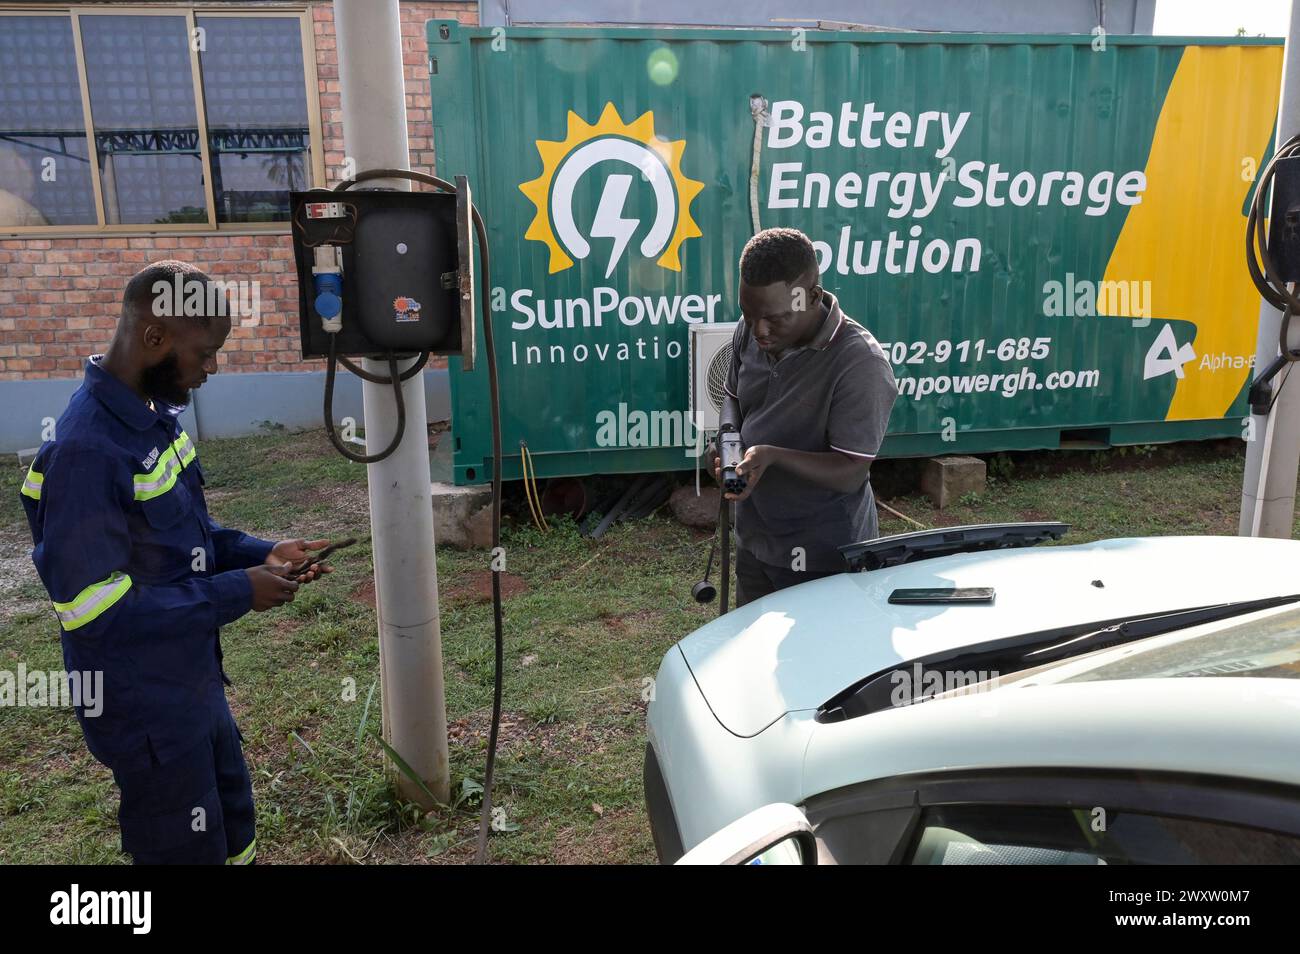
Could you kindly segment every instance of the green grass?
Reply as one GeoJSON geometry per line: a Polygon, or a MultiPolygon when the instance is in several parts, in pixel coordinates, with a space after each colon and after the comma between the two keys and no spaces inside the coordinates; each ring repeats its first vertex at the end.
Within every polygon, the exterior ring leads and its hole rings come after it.
{"type": "MultiPolygon", "coordinates": [[[[491,837],[491,857],[498,862],[649,862],[655,859],[640,790],[644,727],[643,680],[653,676],[666,649],[717,612],[689,599],[710,541],[661,515],[615,526],[601,541],[587,541],[567,519],[541,534],[512,508],[503,530],[512,585],[505,604],[506,656],[505,710],[494,800],[518,829],[491,837]]],[[[241,727],[258,805],[259,857],[264,862],[464,862],[473,854],[492,690],[493,647],[488,555],[440,549],[438,571],[454,804],[426,815],[394,798],[384,774],[383,752],[373,733],[380,725],[376,620],[370,604],[371,553],[363,544],[339,556],[334,574],[303,589],[291,606],[247,616],[223,631],[231,703],[241,727]]],[[[1236,532],[1243,456],[1239,446],[1222,443],[1100,453],[997,455],[988,489],[940,513],[915,492],[882,500],[927,526],[1023,519],[1063,519],[1074,526],[1069,543],[1117,535],[1236,532]]],[[[0,863],[121,863],[115,816],[117,799],[110,773],[87,754],[76,721],[66,709],[0,709],[0,863]]],[[[340,459],[318,433],[204,442],[200,447],[211,509],[220,522],[268,537],[369,535],[365,469],[340,459]]],[[[28,561],[11,561],[26,568],[0,647],[0,669],[58,669],[62,666],[57,627],[28,561]]],[[[22,472],[10,467],[0,488],[0,536],[10,557],[28,543],[17,497],[22,472]]],[[[882,511],[882,534],[916,528],[882,511]]],[[[890,485],[890,463],[883,463],[878,485],[890,485]]]]}

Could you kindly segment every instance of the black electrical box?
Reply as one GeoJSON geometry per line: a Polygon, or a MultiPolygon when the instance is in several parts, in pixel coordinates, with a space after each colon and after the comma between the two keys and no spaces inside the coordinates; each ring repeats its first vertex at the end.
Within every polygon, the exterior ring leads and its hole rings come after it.
{"type": "Polygon", "coordinates": [[[468,236],[458,236],[458,221],[468,225],[468,216],[457,208],[468,204],[468,188],[464,196],[455,193],[370,190],[292,192],[290,196],[295,257],[300,291],[300,328],[303,359],[328,357],[332,336],[336,355],[372,357],[428,351],[440,355],[463,354],[467,343],[472,350],[472,306],[463,308],[463,299],[472,296],[472,277],[466,282],[470,264],[460,260],[468,250],[468,236]],[[323,285],[313,273],[319,262],[316,249],[324,249],[341,263],[341,273],[323,285]],[[338,317],[342,327],[334,334],[325,330],[322,319],[338,317]],[[464,314],[468,313],[471,335],[463,334],[464,314]]]}
{"type": "Polygon", "coordinates": [[[1300,282],[1300,157],[1279,159],[1276,163],[1272,185],[1272,204],[1268,227],[1268,253],[1283,282],[1300,282]]]}

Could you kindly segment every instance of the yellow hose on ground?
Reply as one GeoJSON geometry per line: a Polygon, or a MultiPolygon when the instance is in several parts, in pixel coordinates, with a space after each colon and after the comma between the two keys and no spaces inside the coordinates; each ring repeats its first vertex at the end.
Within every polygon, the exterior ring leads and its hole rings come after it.
{"type": "Polygon", "coordinates": [[[544,532],[549,532],[549,527],[542,512],[542,507],[539,493],[536,486],[535,469],[532,465],[531,456],[525,440],[521,440],[521,465],[523,470],[525,490],[531,512],[536,526],[544,532]]]}

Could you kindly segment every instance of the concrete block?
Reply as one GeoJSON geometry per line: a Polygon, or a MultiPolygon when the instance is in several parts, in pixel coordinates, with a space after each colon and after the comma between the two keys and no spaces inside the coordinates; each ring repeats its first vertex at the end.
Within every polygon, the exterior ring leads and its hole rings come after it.
{"type": "Polygon", "coordinates": [[[673,492],[669,500],[669,507],[675,518],[684,525],[695,528],[712,530],[716,528],[720,504],[718,487],[712,484],[702,485],[699,496],[696,495],[694,484],[680,486],[673,492]]]}
{"type": "Polygon", "coordinates": [[[957,501],[964,495],[971,492],[983,493],[987,485],[986,463],[981,459],[969,456],[949,455],[926,460],[922,468],[921,489],[939,509],[944,509],[957,501]]]}
{"type": "Polygon", "coordinates": [[[486,550],[491,547],[491,486],[458,486],[443,482],[433,482],[431,486],[436,545],[463,549],[477,549],[486,550]]]}

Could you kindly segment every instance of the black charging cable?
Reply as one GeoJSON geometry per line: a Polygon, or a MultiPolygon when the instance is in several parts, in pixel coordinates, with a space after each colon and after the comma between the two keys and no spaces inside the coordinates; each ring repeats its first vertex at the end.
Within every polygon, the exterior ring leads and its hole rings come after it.
{"type": "Polygon", "coordinates": [[[738,407],[725,400],[717,440],[719,464],[719,474],[721,481],[719,523],[723,546],[722,581],[720,615],[727,614],[729,607],[730,562],[731,542],[731,503],[727,498],[728,493],[739,495],[744,492],[747,482],[738,470],[744,454],[740,432],[733,418],[738,412],[738,407]]]}
{"type": "MultiPolygon", "coordinates": [[[[1281,160],[1300,156],[1300,134],[1291,137],[1278,149],[1259,175],[1249,209],[1246,233],[1246,254],[1249,273],[1260,294],[1270,305],[1284,312],[1300,313],[1300,300],[1295,293],[1294,285],[1289,286],[1281,276],[1269,251],[1265,231],[1265,220],[1270,216],[1266,207],[1277,165],[1281,160]]],[[[1283,351],[1287,351],[1285,337],[1282,341],[1283,351]]]]}
{"type": "MultiPolygon", "coordinates": [[[[720,580],[721,591],[720,616],[728,612],[730,584],[731,519],[730,502],[726,498],[727,488],[721,485],[720,490],[719,510],[715,532],[711,539],[710,549],[703,578],[692,586],[692,596],[698,603],[711,603],[718,595],[718,589],[708,582],[719,543],[721,543],[720,580]]],[[[710,458],[720,452],[712,448],[706,452],[710,458]]]]}
{"type": "Polygon", "coordinates": [[[724,615],[729,611],[731,537],[730,502],[727,498],[725,488],[720,488],[720,504],[718,526],[720,539],[722,544],[720,574],[720,595],[719,616],[724,615]]]}
{"type": "Polygon", "coordinates": [[[711,538],[710,549],[705,572],[703,578],[692,587],[692,595],[697,602],[704,603],[712,602],[716,598],[717,590],[709,580],[717,545],[718,536],[715,528],[715,532],[711,538]]]}
{"type": "Polygon", "coordinates": [[[1247,265],[1250,276],[1261,296],[1267,303],[1283,312],[1279,333],[1279,354],[1256,377],[1249,390],[1248,398],[1253,415],[1266,415],[1270,413],[1290,375],[1289,370],[1274,392],[1272,380],[1288,365],[1300,360],[1300,351],[1289,346],[1289,333],[1292,317],[1300,311],[1300,298],[1296,294],[1296,283],[1288,283],[1280,274],[1268,247],[1264,221],[1270,217],[1266,207],[1279,160],[1300,156],[1300,134],[1291,137],[1278,149],[1259,175],[1249,210],[1245,236],[1247,265]]]}
{"type": "Polygon", "coordinates": [[[379,462],[391,455],[399,446],[404,435],[406,420],[406,410],[402,393],[402,383],[419,372],[427,361],[428,353],[424,351],[415,363],[400,375],[397,371],[397,357],[391,354],[387,356],[390,374],[386,377],[371,374],[354,365],[344,357],[336,355],[336,334],[330,333],[324,395],[324,419],[327,435],[336,450],[346,458],[358,463],[367,464],[379,462]],[[338,434],[333,423],[333,402],[336,362],[341,363],[359,377],[377,384],[392,384],[397,411],[397,420],[394,435],[385,449],[374,454],[361,454],[348,448],[338,434]]]}

